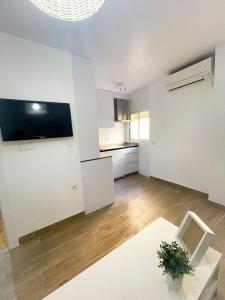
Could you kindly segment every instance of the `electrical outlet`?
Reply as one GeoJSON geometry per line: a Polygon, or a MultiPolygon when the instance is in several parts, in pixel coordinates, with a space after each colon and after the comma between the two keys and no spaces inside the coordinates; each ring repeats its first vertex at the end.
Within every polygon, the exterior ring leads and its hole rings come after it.
{"type": "Polygon", "coordinates": [[[78,186],[79,185],[76,184],[72,185],[72,190],[78,190],[78,186]]]}

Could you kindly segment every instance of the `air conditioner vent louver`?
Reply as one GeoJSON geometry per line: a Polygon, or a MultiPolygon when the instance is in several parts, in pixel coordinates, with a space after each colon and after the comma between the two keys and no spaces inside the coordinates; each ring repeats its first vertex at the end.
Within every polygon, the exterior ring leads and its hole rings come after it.
{"type": "Polygon", "coordinates": [[[173,74],[168,76],[167,83],[167,88],[170,92],[171,91],[181,88],[207,80],[212,80],[213,78],[213,58],[209,58],[202,61],[184,69],[173,74]]]}

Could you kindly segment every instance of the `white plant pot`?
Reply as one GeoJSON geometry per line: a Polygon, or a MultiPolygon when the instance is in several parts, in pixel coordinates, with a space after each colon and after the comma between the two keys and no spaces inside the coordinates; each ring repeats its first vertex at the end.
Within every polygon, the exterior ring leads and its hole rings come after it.
{"type": "Polygon", "coordinates": [[[169,274],[166,274],[167,282],[169,289],[171,289],[177,291],[181,290],[182,288],[184,275],[182,275],[178,278],[174,280],[172,278],[169,274]]]}

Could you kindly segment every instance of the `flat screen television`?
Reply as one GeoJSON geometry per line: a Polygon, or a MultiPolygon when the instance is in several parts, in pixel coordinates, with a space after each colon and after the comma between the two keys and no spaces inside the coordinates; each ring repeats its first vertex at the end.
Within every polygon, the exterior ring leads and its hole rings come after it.
{"type": "Polygon", "coordinates": [[[67,103],[45,102],[39,101],[30,101],[6,99],[0,99],[0,127],[3,141],[15,141],[19,140],[42,139],[46,138],[69,137],[73,136],[72,122],[71,120],[70,105],[67,103]]]}

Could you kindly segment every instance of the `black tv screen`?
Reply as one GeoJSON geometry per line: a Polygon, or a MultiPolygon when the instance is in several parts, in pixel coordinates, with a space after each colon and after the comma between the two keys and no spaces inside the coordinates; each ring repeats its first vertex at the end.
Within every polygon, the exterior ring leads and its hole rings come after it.
{"type": "Polygon", "coordinates": [[[3,141],[10,141],[48,138],[67,137],[73,136],[72,124],[71,120],[70,105],[67,103],[58,103],[52,102],[32,101],[1,99],[0,99],[0,125],[3,141]]]}

